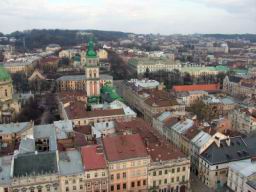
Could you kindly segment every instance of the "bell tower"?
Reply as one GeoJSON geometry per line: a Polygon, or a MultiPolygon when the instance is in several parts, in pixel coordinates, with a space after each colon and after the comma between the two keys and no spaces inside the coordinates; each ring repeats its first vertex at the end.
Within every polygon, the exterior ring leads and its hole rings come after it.
{"type": "Polygon", "coordinates": [[[86,88],[87,96],[90,97],[94,96],[98,96],[100,95],[100,91],[99,74],[99,60],[97,56],[97,54],[94,49],[94,45],[93,41],[90,40],[88,44],[88,46],[86,54],[85,74],[86,82],[86,88]]]}

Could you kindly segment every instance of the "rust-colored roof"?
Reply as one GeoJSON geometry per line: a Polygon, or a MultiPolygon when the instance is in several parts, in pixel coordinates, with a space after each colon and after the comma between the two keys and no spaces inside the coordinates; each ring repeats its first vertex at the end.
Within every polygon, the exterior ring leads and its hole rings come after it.
{"type": "Polygon", "coordinates": [[[81,148],[81,153],[83,162],[83,166],[85,171],[91,170],[104,169],[106,168],[106,162],[103,151],[98,145],[89,145],[81,148]]]}
{"type": "Polygon", "coordinates": [[[169,142],[154,129],[151,125],[140,118],[139,118],[134,119],[134,120],[126,122],[116,122],[116,128],[117,132],[121,132],[122,133],[126,132],[135,133],[139,134],[142,138],[146,147],[148,153],[153,161],[158,161],[162,160],[162,161],[175,159],[185,157],[185,155],[176,147],[171,143],[169,142]]]}
{"type": "Polygon", "coordinates": [[[197,126],[195,126],[191,128],[186,131],[183,135],[188,141],[192,140],[200,131],[197,126]]]}
{"type": "Polygon", "coordinates": [[[124,115],[125,114],[123,109],[105,109],[89,111],[86,110],[85,105],[83,102],[76,101],[71,103],[70,104],[70,105],[65,108],[67,114],[70,120],[71,119],[89,118],[99,117],[114,116],[120,115],[124,115]]]}
{"type": "Polygon", "coordinates": [[[216,91],[220,90],[220,85],[218,84],[199,84],[195,85],[181,85],[173,86],[172,90],[176,92],[193,91],[216,91]]]}
{"type": "Polygon", "coordinates": [[[107,160],[110,161],[117,161],[142,157],[146,157],[148,156],[145,145],[144,144],[140,135],[138,134],[134,134],[130,135],[113,135],[104,137],[103,142],[107,160]]]}
{"type": "Polygon", "coordinates": [[[76,133],[77,132],[87,135],[91,135],[92,131],[91,126],[89,125],[85,125],[81,126],[77,126],[73,129],[76,133]]]}

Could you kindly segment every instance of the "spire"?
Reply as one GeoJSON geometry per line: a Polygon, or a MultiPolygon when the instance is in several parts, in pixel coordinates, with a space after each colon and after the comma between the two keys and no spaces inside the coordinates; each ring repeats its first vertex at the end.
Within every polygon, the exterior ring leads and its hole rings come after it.
{"type": "Polygon", "coordinates": [[[94,50],[94,44],[92,40],[91,39],[88,43],[88,46],[86,56],[89,57],[96,57],[97,55],[95,51],[94,50]]]}

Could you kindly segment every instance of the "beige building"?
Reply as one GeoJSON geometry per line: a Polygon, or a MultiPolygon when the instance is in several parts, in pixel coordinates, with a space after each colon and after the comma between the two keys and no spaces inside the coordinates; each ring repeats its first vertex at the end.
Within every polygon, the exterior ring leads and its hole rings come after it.
{"type": "Polygon", "coordinates": [[[85,173],[85,191],[96,192],[105,192],[109,191],[109,183],[108,185],[109,178],[107,166],[104,153],[102,146],[96,145],[92,145],[88,146],[85,146],[81,148],[81,152],[83,164],[83,166],[85,173]]]}
{"type": "Polygon", "coordinates": [[[20,110],[20,106],[17,100],[13,99],[13,88],[11,76],[9,74],[3,67],[0,67],[0,123],[8,123],[12,121],[13,121],[16,116],[17,112],[18,114],[20,110]]]}
{"type": "Polygon", "coordinates": [[[176,115],[181,114],[179,115],[184,115],[185,109],[185,105],[179,105],[174,97],[170,96],[170,95],[167,91],[163,90],[163,85],[155,86],[158,88],[149,88],[147,87],[152,85],[151,80],[148,80],[148,82],[141,84],[138,81],[140,80],[136,81],[123,82],[122,87],[121,93],[124,99],[128,102],[131,107],[136,109],[141,113],[143,114],[145,120],[151,123],[153,123],[153,118],[158,114],[167,111],[172,111],[176,113],[176,115]],[[141,86],[143,85],[144,87],[141,86]]]}
{"type": "Polygon", "coordinates": [[[256,130],[256,109],[254,108],[240,108],[232,111],[228,114],[228,118],[231,123],[231,125],[233,129],[242,133],[247,134],[256,130]]]}
{"type": "Polygon", "coordinates": [[[235,192],[248,192],[245,190],[246,184],[246,182],[251,179],[256,178],[256,164],[254,159],[248,159],[244,160],[233,162],[229,164],[229,170],[228,175],[227,186],[235,192]]]}
{"type": "Polygon", "coordinates": [[[150,162],[150,157],[147,152],[141,137],[137,134],[134,135],[130,135],[108,136],[103,138],[103,143],[107,161],[109,169],[109,179],[110,191],[147,191],[147,168],[150,162]]]}
{"type": "Polygon", "coordinates": [[[181,63],[178,62],[171,58],[150,58],[146,57],[148,58],[142,58],[130,59],[129,62],[128,61],[130,67],[138,74],[143,74],[148,71],[149,72],[165,71],[171,71],[175,69],[180,69],[181,67],[181,63]]]}
{"type": "Polygon", "coordinates": [[[233,96],[244,97],[251,97],[251,96],[256,94],[255,84],[256,86],[256,84],[254,79],[243,79],[239,77],[233,76],[229,76],[231,77],[226,76],[223,82],[223,90],[224,92],[229,94],[233,96]]]}
{"type": "Polygon", "coordinates": [[[213,189],[220,189],[223,185],[227,183],[228,177],[229,164],[232,162],[241,160],[246,159],[250,159],[249,149],[248,146],[240,136],[234,137],[228,137],[224,139],[218,138],[220,137],[215,136],[213,142],[199,155],[199,177],[201,181],[209,187],[213,189]]]}

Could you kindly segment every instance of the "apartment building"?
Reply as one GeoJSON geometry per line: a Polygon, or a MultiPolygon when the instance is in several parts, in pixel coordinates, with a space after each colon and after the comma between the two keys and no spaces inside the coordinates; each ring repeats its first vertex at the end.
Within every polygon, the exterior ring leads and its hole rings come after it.
{"type": "Polygon", "coordinates": [[[249,134],[251,132],[256,130],[256,109],[254,108],[239,108],[232,111],[228,114],[228,119],[230,120],[232,128],[235,130],[245,134],[249,134]]]}
{"type": "Polygon", "coordinates": [[[143,142],[139,134],[134,134],[132,135],[128,135],[108,136],[103,138],[103,144],[109,169],[109,175],[110,191],[147,191],[147,168],[150,162],[150,157],[147,152],[143,142]]]}

